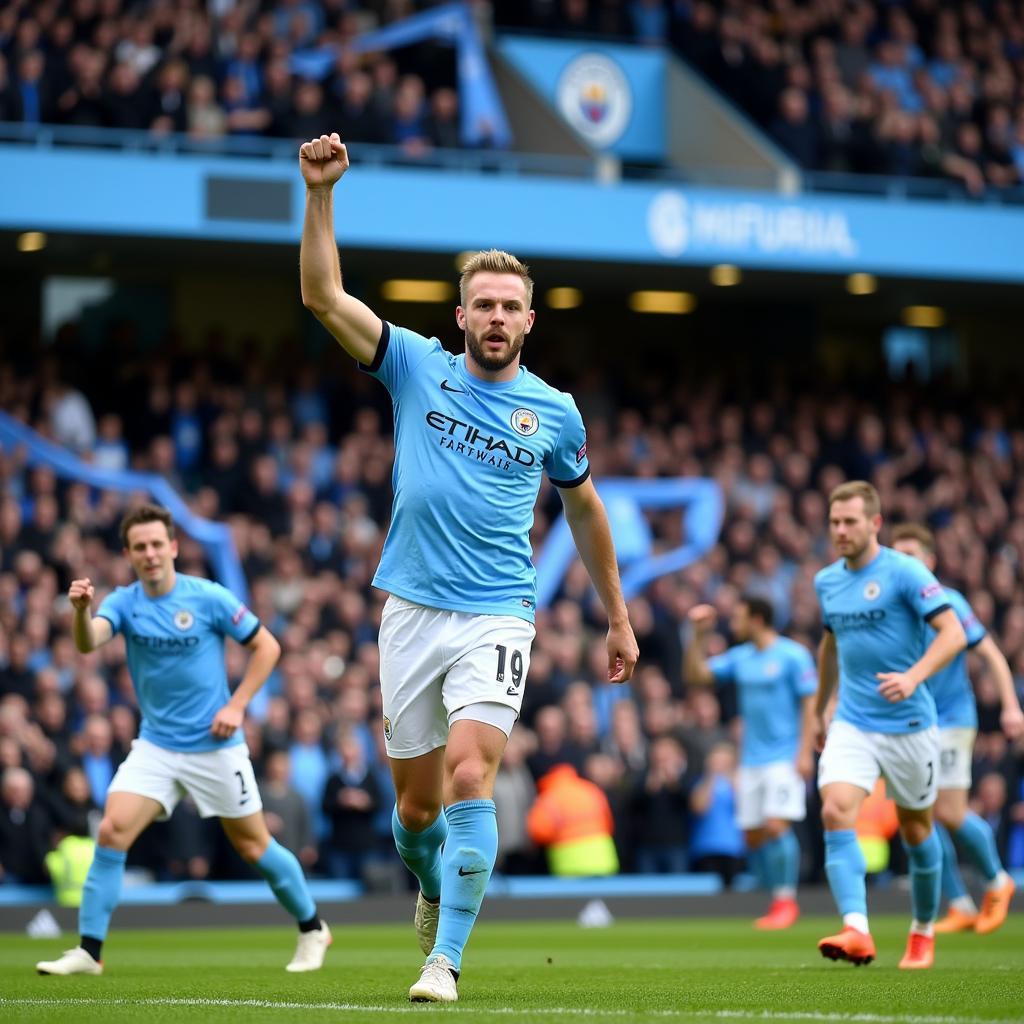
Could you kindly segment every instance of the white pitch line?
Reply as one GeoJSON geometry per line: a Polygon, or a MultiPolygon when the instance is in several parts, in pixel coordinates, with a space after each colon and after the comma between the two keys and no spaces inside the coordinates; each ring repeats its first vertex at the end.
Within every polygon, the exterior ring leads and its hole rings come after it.
{"type": "MultiPolygon", "coordinates": [[[[864,1013],[831,1013],[811,1011],[756,1011],[740,1009],[698,1010],[653,1009],[643,1010],[577,1008],[566,1007],[531,1008],[489,1007],[443,1006],[447,1013],[469,1013],[478,1016],[507,1016],[524,1017],[557,1016],[612,1019],[647,1016],[662,1019],[692,1020],[807,1021],[822,1024],[1021,1024],[1018,1020],[947,1015],[895,1015],[864,1013]]],[[[423,1013],[427,1007],[333,1002],[314,1003],[252,999],[172,998],[150,998],[134,999],[70,997],[64,998],[0,998],[0,1006],[80,1007],[84,1006],[133,1007],[157,1006],[191,1008],[240,1008],[348,1012],[423,1013]]]]}

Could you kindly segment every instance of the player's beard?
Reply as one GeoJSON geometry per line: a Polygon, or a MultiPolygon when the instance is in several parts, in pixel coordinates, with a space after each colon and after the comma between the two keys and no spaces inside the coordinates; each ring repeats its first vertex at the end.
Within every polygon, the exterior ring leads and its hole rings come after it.
{"type": "Polygon", "coordinates": [[[507,349],[496,353],[487,353],[484,348],[479,336],[475,334],[467,327],[465,331],[466,347],[473,360],[484,369],[491,372],[495,372],[505,369],[516,359],[522,350],[525,338],[525,332],[521,333],[511,341],[507,349]]]}

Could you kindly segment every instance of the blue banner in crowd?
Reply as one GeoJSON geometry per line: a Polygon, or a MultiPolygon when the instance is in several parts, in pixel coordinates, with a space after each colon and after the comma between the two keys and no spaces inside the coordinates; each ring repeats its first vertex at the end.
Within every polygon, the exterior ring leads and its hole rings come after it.
{"type": "Polygon", "coordinates": [[[505,35],[498,40],[498,50],[548,102],[589,147],[627,159],[663,161],[666,147],[666,58],[663,52],[634,46],[597,44],[505,35]]]}
{"type": "MultiPolygon", "coordinates": [[[[461,135],[463,143],[468,146],[491,145],[502,149],[512,143],[511,130],[488,64],[479,32],[468,5],[456,3],[424,11],[378,30],[360,35],[348,44],[348,50],[357,53],[378,52],[402,47],[430,39],[449,41],[456,49],[461,135]]],[[[330,46],[295,53],[291,59],[292,72],[301,76],[319,79],[327,75],[335,64],[340,47],[330,46]]]]}
{"type": "MultiPolygon", "coordinates": [[[[628,599],[643,591],[647,584],[657,577],[682,570],[708,553],[717,541],[724,513],[724,503],[719,485],[713,480],[684,478],[648,480],[609,478],[595,483],[607,512],[620,565],[623,594],[628,599]],[[676,549],[656,553],[644,509],[678,509],[682,519],[684,543],[676,549]]],[[[562,517],[551,529],[537,558],[538,590],[537,607],[547,607],[556,596],[566,572],[578,555],[567,521],[562,517]]]]}
{"type": "Polygon", "coordinates": [[[26,450],[28,466],[46,465],[60,477],[82,482],[96,488],[124,493],[146,493],[169,510],[178,526],[186,533],[201,543],[218,581],[242,601],[248,601],[247,584],[229,526],[196,516],[170,484],[163,478],[155,474],[107,470],[88,464],[61,447],[45,439],[25,425],[0,410],[0,448],[11,450],[22,447],[26,450]]]}

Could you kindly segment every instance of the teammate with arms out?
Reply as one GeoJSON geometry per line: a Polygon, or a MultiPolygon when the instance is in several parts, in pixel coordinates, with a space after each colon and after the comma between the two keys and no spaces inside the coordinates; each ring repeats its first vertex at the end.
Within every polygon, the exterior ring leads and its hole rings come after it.
{"type": "Polygon", "coordinates": [[[710,605],[699,605],[689,612],[694,634],[685,651],[685,676],[690,685],[734,682],[737,686],[739,710],[743,725],[738,783],[738,822],[744,833],[756,876],[773,897],[769,912],[755,921],[755,927],[765,931],[789,928],[800,916],[796,898],[801,850],[791,825],[806,815],[806,785],[813,767],[809,750],[802,748],[801,738],[810,732],[816,683],[815,667],[810,653],[799,643],[777,634],[772,605],[763,598],[748,595],[738,602],[730,622],[730,632],[739,645],[707,660],[705,653],[707,639],[715,624],[717,611],[710,605]]]}
{"type": "Polygon", "coordinates": [[[629,680],[639,654],[621,591],[608,520],[590,476],[583,422],[570,396],[554,390],[519,364],[524,339],[533,327],[532,284],[526,267],[510,254],[491,250],[471,257],[462,274],[456,320],[465,337],[466,353],[454,358],[437,341],[388,323],[343,289],[333,223],[333,188],[348,167],[347,151],[336,134],[302,144],[299,164],[308,189],[300,260],[303,301],[348,352],[389,390],[395,411],[394,513],[373,585],[389,593],[379,634],[385,739],[396,790],[393,833],[400,856],[420,882],[414,925],[427,960],[408,994],[413,1001],[455,1002],[462,957],[494,864],[498,840],[492,790],[506,740],[520,709],[534,635],[535,580],[529,536],[542,471],[558,486],[575,541],[608,615],[609,680],[629,680]]]}
{"type": "MultiPolygon", "coordinates": [[[[968,672],[967,653],[961,653],[947,666],[926,681],[937,705],[940,755],[936,809],[937,829],[943,846],[942,893],[950,902],[948,915],[936,924],[935,932],[944,933],[973,930],[982,935],[995,930],[1005,922],[1015,885],[999,860],[994,833],[987,822],[968,808],[973,748],[978,723],[976,706],[968,672]],[[963,881],[951,833],[987,882],[980,914],[963,881]]],[[[1008,662],[962,595],[950,587],[943,588],[966,633],[968,646],[981,657],[999,692],[1002,707],[1001,726],[1011,742],[1024,733],[1024,719],[1008,662]]],[[[932,572],[936,571],[935,538],[926,526],[906,522],[892,528],[892,548],[919,560],[932,572]]]]}
{"type": "Polygon", "coordinates": [[[844,923],[843,930],[818,942],[823,956],[864,965],[876,957],[868,926],[864,860],[854,829],[860,807],[882,774],[894,801],[910,868],[913,920],[901,969],[930,968],[934,958],[933,926],[940,900],[941,844],[931,822],[939,769],[935,703],[924,681],[951,661],[967,645],[964,630],[939,582],[920,562],[878,543],[882,520],[877,490],[865,481],[851,481],[836,488],[829,497],[829,530],[840,558],[814,577],[824,628],[818,657],[819,685],[816,700],[816,741],[825,743],[818,770],[826,848],[826,876],[844,923]],[[824,716],[838,682],[839,690],[835,714],[825,736],[824,716]]]}
{"type": "Polygon", "coordinates": [[[246,708],[269,675],[281,654],[278,642],[241,601],[217,583],[176,572],[177,543],[171,514],[161,506],[143,505],[127,512],[120,529],[125,554],[138,578],[133,585],[115,590],[103,600],[94,618],[90,612],[95,590],[89,578],[74,580],[70,587],[73,639],[80,652],[90,653],[120,633],[125,637],[128,665],[142,715],[140,734],[110,784],[94,857],[84,886],[79,918],[80,944],[55,961],[36,964],[39,974],[102,974],[101,949],[119,898],[127,851],[150,822],[168,817],[183,794],[191,796],[203,817],[219,817],[227,837],[240,855],[266,879],[279,902],[297,921],[300,930],[295,955],[285,969],[293,973],[320,968],[332,936],[319,918],[297,858],[271,837],[264,822],[261,800],[241,728],[246,708]],[[247,646],[252,652],[243,677],[233,695],[229,693],[223,650],[225,636],[247,646]]]}

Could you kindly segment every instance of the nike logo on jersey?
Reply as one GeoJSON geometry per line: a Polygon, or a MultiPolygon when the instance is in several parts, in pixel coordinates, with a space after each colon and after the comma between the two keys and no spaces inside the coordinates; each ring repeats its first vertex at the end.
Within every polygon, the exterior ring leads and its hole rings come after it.
{"type": "Polygon", "coordinates": [[[482,869],[478,869],[469,871],[460,866],[458,872],[459,876],[463,877],[474,874],[483,873],[487,870],[486,868],[482,869]]]}
{"type": "Polygon", "coordinates": [[[440,386],[443,391],[454,393],[466,393],[465,389],[459,389],[449,386],[447,377],[441,382],[440,386]]]}

